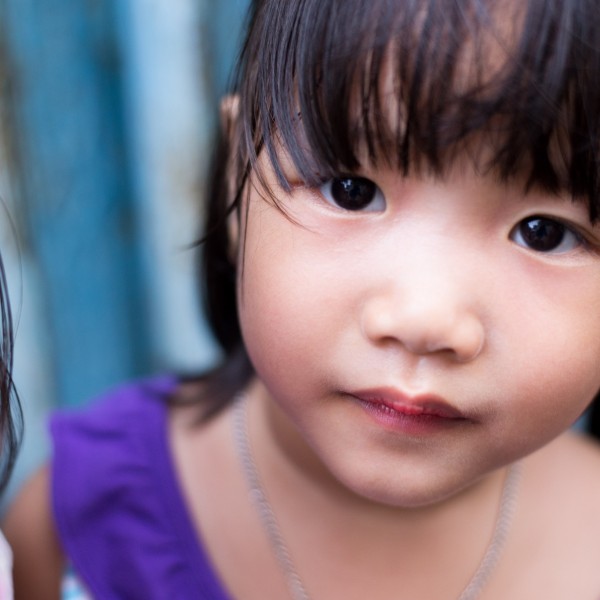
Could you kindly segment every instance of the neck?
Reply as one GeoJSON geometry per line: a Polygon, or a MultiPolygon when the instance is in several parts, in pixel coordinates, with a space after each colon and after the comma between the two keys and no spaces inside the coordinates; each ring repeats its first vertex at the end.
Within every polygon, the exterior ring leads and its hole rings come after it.
{"type": "MultiPolygon", "coordinates": [[[[493,472],[452,496],[426,506],[405,507],[376,502],[356,494],[337,481],[304,442],[275,404],[256,394],[248,407],[248,424],[253,456],[261,482],[279,525],[284,542],[289,548],[298,573],[307,574],[312,590],[318,581],[324,586],[339,579],[330,575],[333,571],[347,572],[347,564],[361,564],[360,572],[380,578],[382,587],[398,585],[399,568],[403,573],[403,584],[411,588],[411,574],[414,578],[414,593],[406,597],[435,597],[435,586],[447,586],[458,594],[468,583],[477,593],[469,592],[460,598],[474,598],[492,570],[494,562],[482,570],[483,577],[473,576],[486,553],[504,545],[494,535],[507,469],[493,472]],[[326,572],[319,573],[324,561],[314,561],[314,547],[320,548],[319,556],[328,555],[326,572]],[[431,571],[431,565],[436,565],[437,582],[423,582],[423,574],[431,571]]],[[[333,589],[323,590],[315,598],[336,596],[333,589]]]]}
{"type": "Polygon", "coordinates": [[[401,530],[403,538],[415,536],[422,540],[425,532],[430,531],[432,536],[439,535],[439,531],[448,531],[448,526],[439,527],[446,521],[453,523],[471,522],[480,513],[483,520],[493,523],[508,468],[503,468],[491,473],[455,494],[434,503],[415,507],[404,507],[375,501],[355,493],[336,479],[300,435],[259,383],[250,393],[258,401],[250,403],[249,416],[253,448],[256,461],[264,477],[273,480],[264,484],[282,491],[293,490],[299,504],[318,506],[318,514],[331,514],[334,520],[347,519],[352,522],[354,528],[363,521],[370,532],[379,523],[382,529],[388,530],[393,524],[401,530]]]}

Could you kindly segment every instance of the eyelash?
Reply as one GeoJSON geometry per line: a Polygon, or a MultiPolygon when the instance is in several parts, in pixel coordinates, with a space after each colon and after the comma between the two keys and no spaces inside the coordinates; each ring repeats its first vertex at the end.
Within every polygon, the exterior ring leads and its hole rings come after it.
{"type": "Polygon", "coordinates": [[[555,217],[543,215],[533,215],[520,220],[510,233],[510,239],[518,245],[538,253],[559,255],[568,253],[580,248],[588,249],[592,247],[589,241],[576,226],[555,217]],[[566,248],[560,249],[566,244],[566,248]]]}
{"type": "MultiPolygon", "coordinates": [[[[566,254],[579,248],[588,249],[594,249],[593,245],[577,226],[556,217],[544,215],[533,215],[523,219],[513,227],[509,237],[516,244],[535,252],[546,254],[566,254]],[[559,249],[566,244],[567,248],[559,249]]],[[[387,203],[382,191],[372,180],[360,176],[344,174],[326,181],[318,187],[321,196],[327,203],[336,208],[349,212],[382,212],[386,209],[387,203]]]]}
{"type": "Polygon", "coordinates": [[[386,207],[386,201],[382,191],[374,182],[367,178],[353,175],[343,175],[326,180],[318,189],[321,195],[327,203],[337,208],[350,212],[383,212],[386,207]],[[358,197],[363,194],[362,198],[358,197]]]}

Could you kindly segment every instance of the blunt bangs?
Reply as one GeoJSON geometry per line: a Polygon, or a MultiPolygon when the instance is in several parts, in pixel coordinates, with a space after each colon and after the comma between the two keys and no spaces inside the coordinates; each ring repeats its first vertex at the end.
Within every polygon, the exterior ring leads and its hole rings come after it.
{"type": "Polygon", "coordinates": [[[233,92],[240,96],[240,151],[239,190],[262,152],[266,150],[281,185],[289,188],[276,151],[283,146],[305,184],[315,185],[336,174],[354,172],[364,165],[394,167],[404,174],[430,173],[441,177],[457,158],[467,153],[481,171],[494,173],[501,180],[522,179],[528,187],[539,187],[553,193],[566,193],[589,204],[591,220],[598,218],[600,205],[600,5],[594,0],[260,0],[254,4],[233,92]]]}

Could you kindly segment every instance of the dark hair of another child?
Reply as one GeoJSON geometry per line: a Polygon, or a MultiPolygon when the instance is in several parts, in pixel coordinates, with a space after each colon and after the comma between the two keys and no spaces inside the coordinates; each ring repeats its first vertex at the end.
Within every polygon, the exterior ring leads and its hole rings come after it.
{"type": "Polygon", "coordinates": [[[13,365],[14,330],[4,265],[0,257],[0,321],[1,325],[0,362],[0,494],[4,491],[7,485],[14,466],[21,439],[22,425],[22,414],[19,400],[12,377],[13,365]]]}

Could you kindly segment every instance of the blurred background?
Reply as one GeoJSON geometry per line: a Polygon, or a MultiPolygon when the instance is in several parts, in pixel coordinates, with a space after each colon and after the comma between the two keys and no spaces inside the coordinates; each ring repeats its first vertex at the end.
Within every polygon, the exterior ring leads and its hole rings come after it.
{"type": "Polygon", "coordinates": [[[5,262],[16,331],[14,380],[24,406],[25,440],[7,501],[28,474],[46,459],[49,447],[46,432],[47,414],[57,407],[78,406],[123,380],[169,370],[200,371],[219,358],[201,317],[197,275],[197,250],[189,249],[200,233],[204,183],[219,99],[226,90],[249,0],[0,0],[0,250],[5,262]]]}

